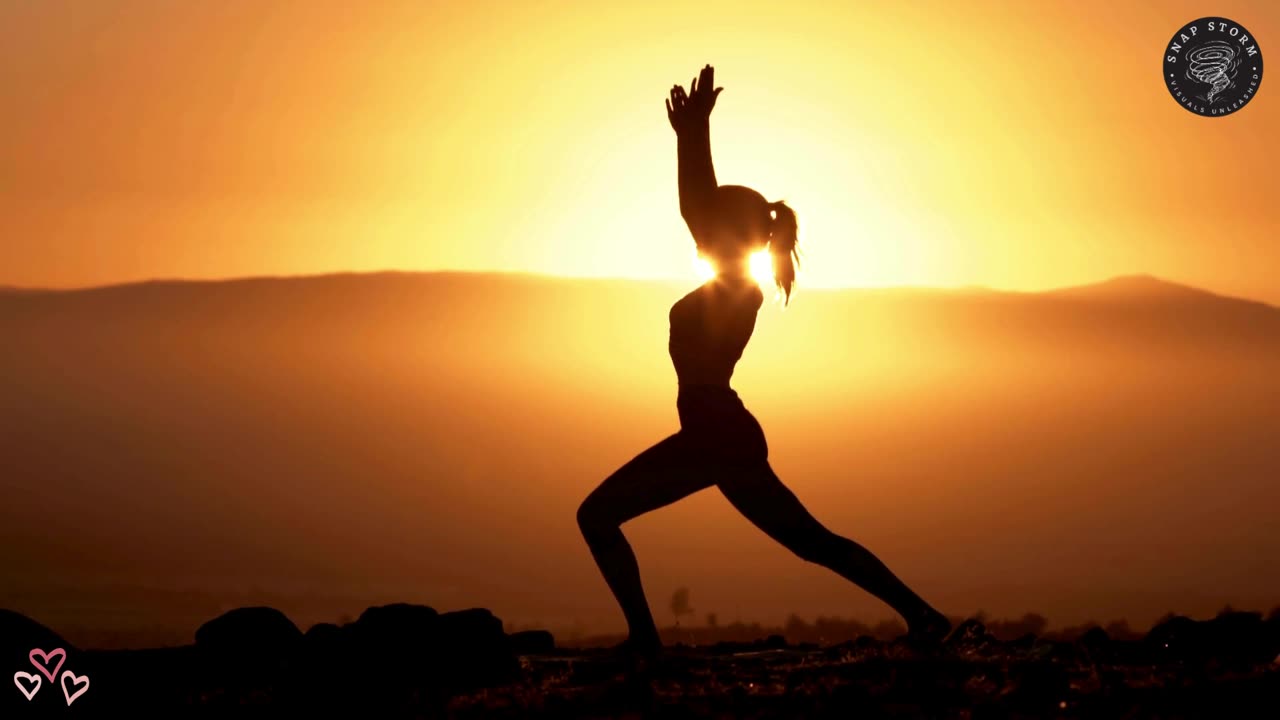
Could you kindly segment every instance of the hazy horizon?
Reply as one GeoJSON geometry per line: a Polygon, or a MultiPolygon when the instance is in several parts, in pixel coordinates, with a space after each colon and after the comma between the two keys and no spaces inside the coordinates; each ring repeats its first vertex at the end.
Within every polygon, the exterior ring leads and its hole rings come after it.
{"type": "MultiPolygon", "coordinates": [[[[61,287],[10,285],[0,284],[0,291],[37,292],[76,292],[159,283],[232,283],[245,281],[302,280],[350,276],[423,275],[525,276],[555,280],[633,283],[693,288],[703,280],[696,278],[679,278],[577,275],[569,275],[517,270],[454,269],[416,270],[388,268],[357,271],[353,270],[290,274],[252,274],[239,276],[207,277],[157,276],[91,285],[61,287]]],[[[1016,295],[1032,295],[1104,287],[1114,283],[1149,282],[1153,284],[1186,289],[1220,297],[1258,303],[1274,307],[1280,306],[1264,299],[1226,292],[1144,272],[1136,272],[1102,277],[1084,282],[1027,289],[1014,289],[975,284],[953,285],[892,285],[795,287],[796,294],[812,291],[825,293],[847,291],[893,292],[898,291],[984,292],[1016,295]]]]}

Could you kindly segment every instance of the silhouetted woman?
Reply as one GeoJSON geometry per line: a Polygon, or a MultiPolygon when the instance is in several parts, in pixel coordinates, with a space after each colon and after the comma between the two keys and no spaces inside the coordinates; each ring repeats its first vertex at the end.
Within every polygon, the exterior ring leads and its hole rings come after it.
{"type": "Polygon", "coordinates": [[[949,621],[910,589],[865,547],[834,533],[813,517],[771,470],[764,432],[729,384],[734,368],[752,334],[764,293],[749,274],[749,254],[767,245],[771,254],[775,281],[788,300],[794,279],[793,258],[798,261],[796,216],[782,201],[770,202],[749,187],[716,184],[710,153],[709,115],[721,88],[714,88],[713,68],[707,64],[686,95],[681,85],[673,86],[667,104],[668,117],[677,136],[680,209],[699,250],[716,268],[716,276],[677,301],[670,310],[669,352],[678,378],[677,408],[681,429],[641,453],[604,480],[582,503],[576,518],[592,553],[627,620],[630,634],[622,649],[644,655],[656,654],[662,646],[644,594],[636,558],[621,530],[621,524],[713,485],[752,523],[804,560],[825,566],[886,602],[907,621],[909,640],[935,644],[951,630],[949,621]]]}

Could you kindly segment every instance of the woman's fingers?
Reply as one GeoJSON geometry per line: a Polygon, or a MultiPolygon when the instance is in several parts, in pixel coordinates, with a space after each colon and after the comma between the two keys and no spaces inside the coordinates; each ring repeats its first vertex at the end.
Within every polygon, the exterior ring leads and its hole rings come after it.
{"type": "Polygon", "coordinates": [[[685,110],[686,104],[682,89],[678,85],[671,88],[669,97],[665,102],[668,117],[670,123],[674,129],[678,130],[683,121],[683,117],[687,114],[685,110]]]}
{"type": "Polygon", "coordinates": [[[709,113],[723,87],[714,87],[714,68],[708,63],[700,71],[698,75],[691,79],[690,88],[688,94],[682,85],[676,84],[670,89],[669,98],[665,101],[668,117],[674,127],[682,122],[682,117],[687,116],[691,109],[696,109],[699,115],[709,113]]]}
{"type": "Polygon", "coordinates": [[[715,100],[715,96],[724,88],[710,89],[714,84],[708,82],[708,76],[704,72],[703,76],[695,77],[691,82],[691,91],[687,93],[683,86],[678,84],[672,86],[666,104],[669,118],[674,125],[693,107],[705,111],[709,111],[715,100]]]}

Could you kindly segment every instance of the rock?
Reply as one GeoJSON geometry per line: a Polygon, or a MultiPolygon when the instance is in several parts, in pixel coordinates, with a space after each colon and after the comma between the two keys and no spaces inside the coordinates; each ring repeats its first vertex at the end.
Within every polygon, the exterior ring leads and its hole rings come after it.
{"type": "Polygon", "coordinates": [[[327,657],[346,652],[351,644],[350,632],[332,623],[317,623],[307,630],[304,637],[304,642],[308,654],[314,656],[327,657]]]}
{"type": "Polygon", "coordinates": [[[439,641],[447,645],[483,643],[488,642],[496,643],[505,636],[501,621],[488,610],[481,607],[445,613],[439,616],[438,635],[439,641]]]}
{"type": "Polygon", "coordinates": [[[6,658],[12,651],[21,654],[22,664],[26,664],[28,655],[31,649],[38,648],[50,651],[57,648],[63,648],[69,652],[73,648],[57,633],[37,622],[17,612],[0,609],[0,646],[0,650],[6,658]]]}
{"type": "Polygon", "coordinates": [[[1253,612],[1230,611],[1222,613],[1206,623],[1206,629],[1210,651],[1219,658],[1244,664],[1265,663],[1280,649],[1270,628],[1263,620],[1261,613],[1253,612]]]}
{"type": "Polygon", "coordinates": [[[440,613],[428,606],[404,603],[394,603],[389,605],[369,607],[360,616],[355,624],[355,629],[364,636],[386,642],[424,643],[429,641],[435,633],[440,613]]]}
{"type": "Polygon", "coordinates": [[[438,668],[442,675],[452,686],[462,689],[486,687],[512,681],[518,676],[520,664],[510,647],[501,621],[486,609],[475,608],[441,614],[438,619],[436,643],[432,650],[444,661],[438,668]]]}
{"type": "Polygon", "coordinates": [[[501,621],[486,609],[476,608],[442,614],[427,606],[400,603],[367,608],[356,622],[341,629],[353,646],[348,663],[364,663],[369,658],[376,658],[377,673],[369,679],[377,686],[376,693],[389,697],[409,687],[430,687],[458,691],[507,682],[519,672],[519,663],[501,621]]]}
{"type": "Polygon", "coordinates": [[[231,610],[201,626],[195,634],[196,647],[205,652],[222,656],[234,656],[240,662],[253,662],[291,656],[298,649],[303,636],[300,630],[281,611],[268,607],[246,607],[231,610]]]}
{"type": "Polygon", "coordinates": [[[1102,627],[1094,626],[1087,630],[1078,637],[1075,644],[1081,651],[1081,655],[1089,661],[1095,663],[1107,660],[1113,657],[1115,648],[1108,633],[1102,627]]]}
{"type": "Polygon", "coordinates": [[[1144,645],[1152,652],[1154,657],[1163,660],[1192,659],[1205,657],[1209,650],[1203,629],[1196,621],[1184,616],[1173,616],[1161,622],[1152,628],[1143,639],[1144,645]]]}
{"type": "Polygon", "coordinates": [[[527,655],[546,654],[555,650],[554,636],[548,631],[544,630],[533,630],[513,633],[507,637],[511,651],[519,655],[527,655]]]}
{"type": "Polygon", "coordinates": [[[354,669],[360,664],[358,658],[376,658],[378,671],[370,678],[375,684],[401,687],[431,683],[436,679],[439,667],[443,665],[438,638],[439,613],[431,607],[405,603],[368,607],[355,622],[342,628],[344,637],[334,639],[347,641],[352,646],[345,663],[354,669]]]}
{"type": "Polygon", "coordinates": [[[1142,641],[1154,658],[1167,661],[1202,660],[1213,659],[1231,664],[1244,665],[1268,661],[1280,648],[1280,644],[1269,623],[1264,623],[1260,613],[1227,611],[1208,621],[1198,621],[1182,616],[1172,616],[1151,629],[1142,641]]]}
{"type": "Polygon", "coordinates": [[[786,639],[783,635],[777,634],[772,634],[765,638],[762,644],[764,648],[773,649],[785,649],[789,647],[786,639]]]}
{"type": "Polygon", "coordinates": [[[353,643],[352,633],[349,628],[344,628],[332,623],[317,623],[307,630],[304,636],[304,645],[307,659],[311,661],[320,661],[331,664],[335,658],[341,657],[345,659],[346,655],[350,654],[353,643]]]}
{"type": "Polygon", "coordinates": [[[317,623],[306,631],[305,636],[308,641],[326,642],[334,640],[342,635],[342,628],[332,623],[317,623]]]}
{"type": "Polygon", "coordinates": [[[1081,645],[1087,647],[1096,647],[1103,646],[1109,643],[1110,637],[1103,628],[1095,626],[1084,632],[1076,641],[1081,645]]]}

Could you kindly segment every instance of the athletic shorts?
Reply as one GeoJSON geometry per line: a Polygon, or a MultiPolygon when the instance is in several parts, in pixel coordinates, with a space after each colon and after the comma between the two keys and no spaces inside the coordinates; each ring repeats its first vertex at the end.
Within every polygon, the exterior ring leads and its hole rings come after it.
{"type": "Polygon", "coordinates": [[[725,386],[709,385],[680,385],[677,399],[677,408],[682,434],[686,435],[697,450],[718,459],[751,463],[767,460],[768,448],[762,428],[756,419],[747,409],[735,391],[725,386]]]}

